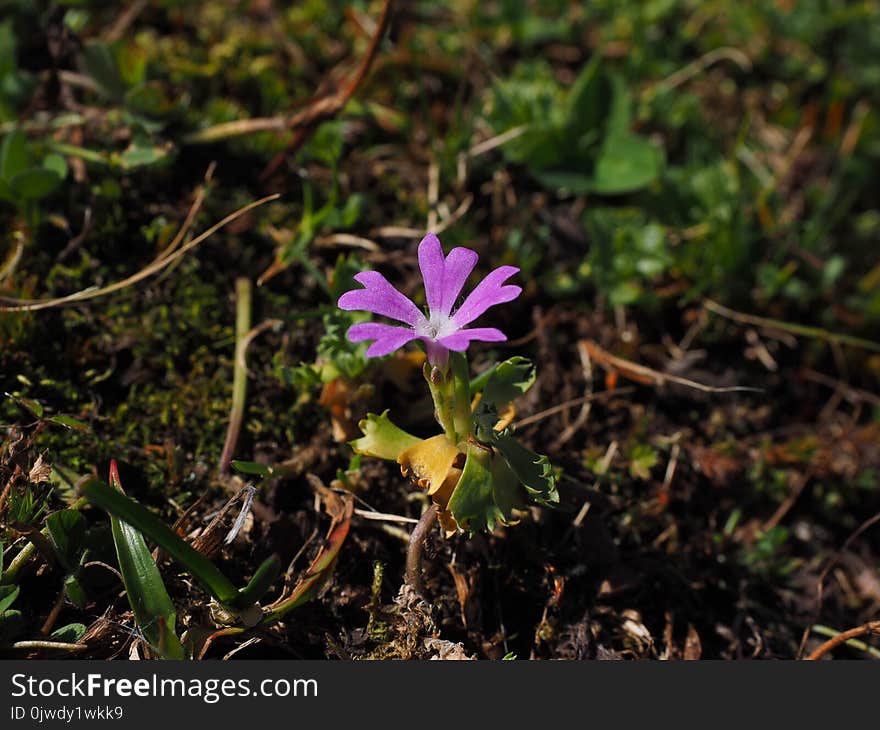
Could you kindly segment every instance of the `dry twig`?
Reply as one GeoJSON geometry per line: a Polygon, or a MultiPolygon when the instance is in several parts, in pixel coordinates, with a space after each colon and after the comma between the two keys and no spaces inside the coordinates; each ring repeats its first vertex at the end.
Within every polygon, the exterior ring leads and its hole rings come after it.
{"type": "Polygon", "coordinates": [[[841,633],[827,641],[805,658],[806,661],[815,661],[820,659],[827,653],[839,646],[854,638],[867,634],[880,634],[880,620],[868,622],[860,626],[841,633]]]}

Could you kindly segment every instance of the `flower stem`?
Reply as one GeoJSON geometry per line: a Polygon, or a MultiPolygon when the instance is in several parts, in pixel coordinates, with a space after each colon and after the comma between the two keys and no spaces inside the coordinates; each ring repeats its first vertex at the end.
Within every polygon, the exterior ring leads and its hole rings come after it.
{"type": "Polygon", "coordinates": [[[251,315],[252,285],[247,277],[238,277],[235,282],[236,292],[236,342],[234,359],[232,406],[227,433],[219,463],[220,474],[227,472],[236,446],[245,412],[247,385],[247,370],[245,360],[245,351],[248,343],[247,335],[251,328],[251,315]]]}
{"type": "Polygon", "coordinates": [[[457,438],[455,443],[466,441],[473,428],[473,422],[470,404],[471,398],[470,394],[468,365],[466,355],[462,353],[452,352],[450,356],[451,385],[453,409],[453,423],[457,438]]]}
{"type": "Polygon", "coordinates": [[[411,534],[407,552],[405,577],[406,581],[415,592],[423,597],[423,587],[421,574],[422,556],[426,539],[437,518],[437,505],[431,504],[429,508],[424,512],[411,534]]]}
{"type": "Polygon", "coordinates": [[[467,360],[465,354],[452,352],[450,356],[448,365],[443,369],[425,364],[424,372],[435,406],[435,416],[438,422],[442,426],[447,437],[454,444],[459,445],[466,441],[472,430],[472,419],[470,407],[470,392],[467,360]]]}
{"type": "Polygon", "coordinates": [[[453,405],[453,393],[450,387],[449,373],[437,367],[425,364],[424,373],[435,407],[435,418],[444,430],[447,437],[453,443],[457,443],[453,405]]]}

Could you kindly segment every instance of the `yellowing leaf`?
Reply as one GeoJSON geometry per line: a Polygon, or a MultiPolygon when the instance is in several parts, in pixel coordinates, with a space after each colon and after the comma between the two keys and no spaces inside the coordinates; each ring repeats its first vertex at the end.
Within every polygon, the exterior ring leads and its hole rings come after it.
{"type": "Polygon", "coordinates": [[[461,455],[458,449],[443,433],[413,445],[400,454],[398,460],[403,474],[408,477],[418,486],[426,491],[438,508],[438,519],[447,535],[455,533],[459,527],[447,505],[459,481],[463,471],[456,465],[461,455]]]}
{"type": "Polygon", "coordinates": [[[448,440],[444,433],[419,442],[408,448],[399,455],[397,460],[404,475],[409,477],[431,496],[440,490],[447,478],[459,454],[458,448],[448,440]]]}
{"type": "Polygon", "coordinates": [[[387,417],[387,410],[380,415],[370,414],[364,419],[360,421],[359,426],[364,436],[349,443],[356,453],[388,460],[397,461],[399,455],[406,449],[420,442],[418,438],[404,431],[392,423],[387,417]]]}

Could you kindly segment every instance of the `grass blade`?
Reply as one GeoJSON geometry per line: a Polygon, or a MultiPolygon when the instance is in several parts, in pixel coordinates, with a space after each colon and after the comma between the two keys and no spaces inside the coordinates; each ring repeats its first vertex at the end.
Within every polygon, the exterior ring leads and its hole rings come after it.
{"type": "Polygon", "coordinates": [[[148,537],[185,567],[220,603],[239,608],[240,598],[238,590],[205,556],[195,550],[164,523],[135,501],[100,480],[89,477],[78,483],[77,488],[91,502],[107,512],[112,516],[124,521],[148,537]]]}
{"type": "MultiPolygon", "coordinates": [[[[134,614],[137,624],[150,646],[164,659],[185,659],[184,651],[175,632],[176,610],[167,592],[156,564],[141,533],[129,524],[111,515],[111,528],[120,570],[128,599],[134,614]]],[[[122,492],[116,463],[113,459],[110,466],[110,481],[113,487],[122,492]]]]}

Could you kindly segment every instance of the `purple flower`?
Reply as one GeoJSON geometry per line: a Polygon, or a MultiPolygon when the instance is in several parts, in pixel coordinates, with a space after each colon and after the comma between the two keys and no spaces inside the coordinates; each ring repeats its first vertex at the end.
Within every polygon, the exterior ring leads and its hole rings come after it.
{"type": "Polygon", "coordinates": [[[361,272],[353,278],[365,288],[347,292],[340,297],[338,305],[342,310],[364,310],[399,321],[407,326],[397,326],[373,322],[355,324],[347,332],[348,339],[353,342],[374,340],[365,353],[369,358],[387,355],[415,339],[421,339],[425,344],[429,361],[435,365],[445,365],[449,351],[465,351],[472,340],[492,342],[506,341],[506,336],[496,328],[464,328],[493,306],[513,300],[522,292],[521,286],[503,285],[505,281],[520,270],[515,266],[501,266],[487,275],[453,312],[454,306],[478,259],[476,251],[462,247],[453,248],[445,258],[437,235],[428,233],[418,247],[418,257],[425,288],[428,310],[428,317],[409,299],[393,287],[381,273],[374,271],[361,272]]]}

